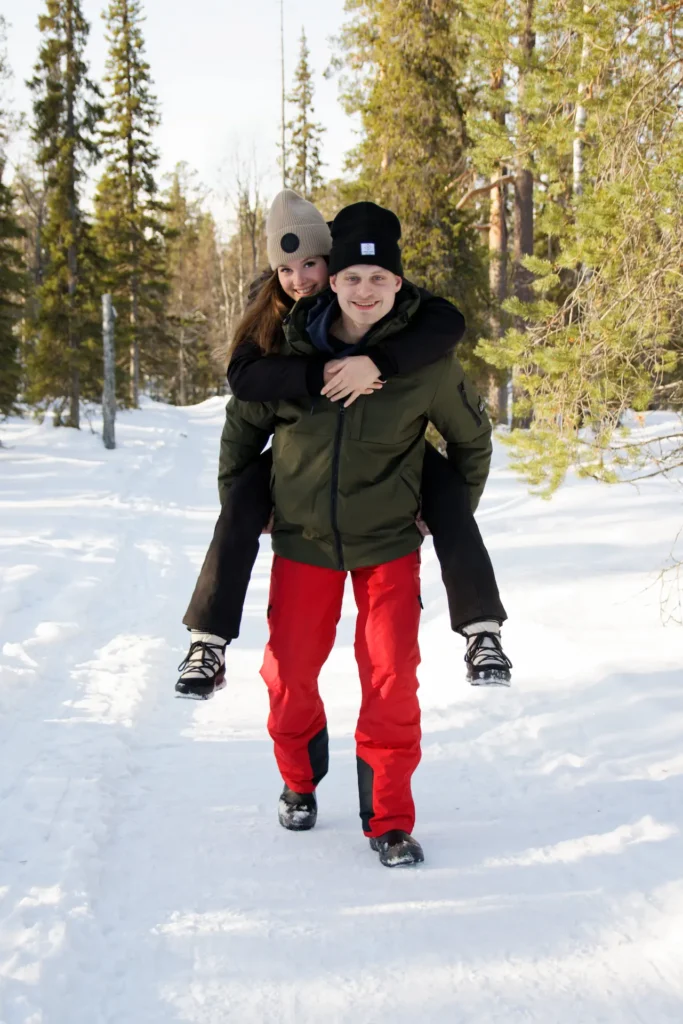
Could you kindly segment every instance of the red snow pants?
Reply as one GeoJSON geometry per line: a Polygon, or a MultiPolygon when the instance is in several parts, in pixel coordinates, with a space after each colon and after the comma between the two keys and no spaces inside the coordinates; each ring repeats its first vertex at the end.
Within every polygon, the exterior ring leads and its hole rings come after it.
{"type": "MultiPolygon", "coordinates": [[[[398,560],[350,572],[358,611],[355,639],[355,654],[361,682],[362,699],[355,737],[361,819],[365,835],[377,837],[394,828],[412,832],[415,814],[410,780],[420,760],[420,713],[416,670],[420,660],[418,641],[420,606],[419,551],[398,560]]],[[[346,573],[275,557],[272,566],[269,611],[270,636],[261,673],[269,691],[270,705],[268,728],[274,743],[276,760],[285,784],[295,792],[311,793],[328,770],[328,738],[325,712],[318,688],[318,676],[331,651],[341,613],[346,573]]]]}

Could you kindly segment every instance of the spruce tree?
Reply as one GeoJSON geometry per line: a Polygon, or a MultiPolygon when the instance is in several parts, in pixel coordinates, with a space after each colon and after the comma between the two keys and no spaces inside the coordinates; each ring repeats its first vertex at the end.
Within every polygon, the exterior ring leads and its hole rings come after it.
{"type": "Polygon", "coordinates": [[[398,5],[388,0],[347,0],[346,9],[352,16],[340,36],[341,55],[336,65],[344,70],[343,96],[347,113],[360,113],[362,131],[361,142],[349,158],[348,168],[356,177],[344,196],[347,200],[370,199],[392,208],[400,217],[403,229],[402,245],[406,272],[411,279],[453,300],[465,312],[470,329],[467,335],[475,339],[482,328],[482,316],[488,303],[485,265],[470,211],[457,209],[458,194],[453,184],[468,172],[465,114],[470,98],[465,80],[466,62],[457,31],[459,7],[455,0],[406,0],[398,5]]]}
{"type": "MultiPolygon", "coordinates": [[[[23,235],[23,231],[18,220],[12,193],[4,180],[6,161],[5,155],[10,119],[7,111],[0,106],[0,416],[8,415],[14,409],[20,382],[20,367],[18,355],[18,343],[17,322],[22,310],[22,300],[25,284],[19,242],[23,235]]],[[[4,45],[4,19],[0,15],[0,85],[10,76],[4,45]]]]}
{"type": "Polygon", "coordinates": [[[86,164],[97,157],[96,127],[102,112],[97,88],[88,78],[84,56],[89,27],[82,13],[80,0],[46,0],[46,12],[38,18],[42,41],[34,76],[28,84],[34,94],[32,134],[38,147],[38,163],[45,172],[48,193],[47,218],[43,238],[48,260],[39,295],[36,342],[30,353],[30,393],[33,400],[58,399],[68,402],[67,424],[78,428],[82,370],[87,370],[91,349],[83,347],[84,336],[88,331],[87,313],[88,299],[83,260],[88,243],[87,226],[82,212],[81,199],[86,164]]]}
{"type": "Polygon", "coordinates": [[[157,102],[153,93],[149,66],[146,60],[142,26],[143,16],[140,0],[112,0],[105,14],[109,47],[105,81],[109,88],[106,119],[102,135],[106,170],[100,182],[96,199],[97,233],[99,244],[107,265],[107,287],[113,293],[117,314],[117,338],[128,349],[128,401],[135,407],[138,403],[141,368],[145,369],[147,350],[153,343],[164,291],[162,233],[156,174],[159,158],[152,140],[154,130],[159,124],[157,102]]]}
{"type": "Polygon", "coordinates": [[[165,304],[165,330],[154,350],[154,361],[150,364],[149,379],[154,394],[164,400],[183,405],[202,400],[223,390],[225,378],[220,359],[226,348],[222,271],[216,228],[213,218],[203,207],[203,193],[196,185],[194,177],[185,164],[179,164],[172,175],[169,188],[164,197],[164,221],[166,270],[169,286],[165,304]]]}
{"type": "MultiPolygon", "coordinates": [[[[527,326],[522,307],[532,299],[533,276],[524,259],[534,254],[539,233],[537,219],[540,200],[537,196],[546,109],[539,85],[545,69],[540,66],[537,37],[544,38],[552,24],[553,4],[547,0],[463,0],[458,30],[467,55],[467,77],[472,97],[465,116],[470,145],[468,153],[469,182],[467,175],[459,187],[469,186],[458,201],[459,208],[475,208],[488,235],[491,308],[488,327],[492,346],[497,348],[510,322],[508,294],[517,298],[515,325],[520,332],[527,326]]],[[[515,378],[515,368],[505,366],[490,382],[490,407],[495,419],[507,421],[507,384],[510,372],[515,378]]]]}
{"type": "Polygon", "coordinates": [[[26,283],[18,242],[24,234],[16,218],[12,193],[3,181],[4,161],[0,154],[0,415],[7,415],[13,410],[19,389],[20,377],[18,321],[23,311],[22,299],[26,283]]]}
{"type": "Polygon", "coordinates": [[[299,61],[295,73],[293,90],[286,100],[295,108],[295,116],[286,126],[290,134],[289,138],[287,180],[288,186],[310,200],[314,199],[323,181],[322,172],[321,139],[325,129],[322,125],[314,121],[314,109],[313,104],[314,92],[313,73],[309,63],[309,53],[305,32],[302,27],[299,61]]]}
{"type": "MultiPolygon", "coordinates": [[[[680,182],[683,165],[683,133],[680,121],[683,7],[677,4],[659,8],[625,0],[605,0],[589,5],[576,1],[556,9],[554,24],[539,40],[539,58],[544,72],[537,91],[547,108],[536,156],[546,210],[539,219],[535,255],[523,261],[535,277],[532,301],[510,305],[510,312],[526,317],[527,331],[510,330],[493,359],[519,367],[523,412],[533,417],[530,430],[512,435],[519,465],[532,482],[549,490],[560,484],[569,465],[604,480],[614,480],[619,463],[641,464],[641,447],[619,440],[619,427],[624,411],[683,399],[680,368],[683,345],[683,312],[680,299],[680,267],[683,263],[683,207],[680,182]],[[580,432],[591,426],[590,437],[580,432]]],[[[683,459],[683,431],[678,442],[671,441],[673,458],[683,459]]],[[[672,466],[671,454],[661,465],[672,466]]]]}

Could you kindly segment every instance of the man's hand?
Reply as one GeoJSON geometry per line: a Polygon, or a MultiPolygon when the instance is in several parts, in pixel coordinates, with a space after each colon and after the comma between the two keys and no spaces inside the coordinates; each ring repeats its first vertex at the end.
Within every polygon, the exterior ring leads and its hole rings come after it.
{"type": "Polygon", "coordinates": [[[340,360],[332,360],[326,363],[324,369],[324,377],[325,385],[320,393],[332,401],[338,401],[347,397],[344,407],[348,407],[361,395],[369,395],[383,387],[378,368],[369,356],[350,356],[340,360]]]}

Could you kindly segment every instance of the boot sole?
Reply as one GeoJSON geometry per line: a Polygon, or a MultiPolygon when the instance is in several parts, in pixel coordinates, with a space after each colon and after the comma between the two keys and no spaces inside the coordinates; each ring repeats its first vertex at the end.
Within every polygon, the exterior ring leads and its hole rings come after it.
{"type": "Polygon", "coordinates": [[[381,849],[376,839],[370,838],[369,842],[372,850],[379,854],[379,859],[381,864],[389,868],[414,866],[424,862],[424,855],[423,851],[407,850],[404,858],[400,859],[390,860],[383,856],[381,849]]]}
{"type": "Polygon", "coordinates": [[[288,823],[278,816],[279,824],[285,829],[289,831],[303,832],[312,830],[315,826],[316,822],[315,820],[311,823],[298,824],[296,823],[288,823]]]}
{"type": "Polygon", "coordinates": [[[194,691],[190,689],[191,683],[184,684],[188,687],[185,692],[177,689],[178,685],[176,683],[176,698],[195,700],[208,700],[212,698],[216,692],[225,688],[226,684],[225,674],[216,681],[212,690],[205,693],[194,691]]]}
{"type": "Polygon", "coordinates": [[[317,820],[317,812],[312,814],[308,814],[303,819],[303,812],[297,812],[302,814],[302,821],[296,821],[296,819],[286,818],[278,811],[278,820],[280,825],[288,831],[302,832],[311,830],[315,827],[317,820]]]}
{"type": "Polygon", "coordinates": [[[491,669],[487,670],[482,670],[478,673],[468,673],[468,679],[471,685],[476,686],[496,686],[511,687],[511,675],[503,670],[491,669]]]}

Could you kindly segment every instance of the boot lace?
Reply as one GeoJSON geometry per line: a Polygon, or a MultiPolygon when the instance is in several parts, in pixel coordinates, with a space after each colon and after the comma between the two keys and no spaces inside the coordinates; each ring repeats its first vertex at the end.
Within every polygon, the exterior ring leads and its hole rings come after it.
{"type": "Polygon", "coordinates": [[[474,634],[468,641],[468,646],[464,661],[478,668],[485,664],[487,667],[512,669],[512,663],[503,650],[499,634],[484,631],[474,634]],[[493,646],[483,644],[486,639],[490,640],[493,646]]]}
{"type": "Polygon", "coordinates": [[[216,645],[202,640],[192,642],[188,653],[178,666],[178,670],[182,675],[188,667],[193,669],[193,674],[198,673],[205,680],[211,680],[222,667],[222,661],[216,652],[220,650],[221,654],[224,649],[222,645],[216,645]],[[201,657],[195,657],[198,653],[201,657]]]}

